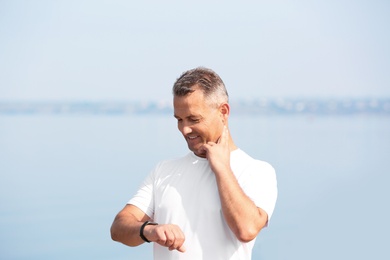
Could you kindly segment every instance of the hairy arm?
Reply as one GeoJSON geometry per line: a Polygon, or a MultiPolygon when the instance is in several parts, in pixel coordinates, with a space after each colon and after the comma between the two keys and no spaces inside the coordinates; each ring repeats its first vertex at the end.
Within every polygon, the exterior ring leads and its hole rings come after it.
{"type": "MultiPolygon", "coordinates": [[[[116,216],[111,227],[111,236],[114,241],[117,241],[129,246],[137,246],[144,243],[140,236],[140,228],[145,221],[149,221],[152,219],[137,207],[133,205],[126,205],[116,216]]],[[[157,243],[172,250],[177,250],[180,252],[184,252],[185,248],[183,244],[185,240],[183,232],[177,225],[169,224],[161,224],[157,225],[149,225],[145,226],[143,235],[150,241],[157,243]]]]}
{"type": "Polygon", "coordinates": [[[139,231],[142,224],[147,221],[151,219],[145,213],[135,206],[131,205],[126,205],[116,216],[113,223],[111,227],[111,236],[114,241],[120,242],[126,245],[131,246],[138,246],[144,242],[139,235],[139,231]]]}
{"type": "Polygon", "coordinates": [[[230,228],[239,240],[243,242],[248,242],[254,239],[266,224],[268,219],[267,213],[262,209],[257,207],[254,203],[243,191],[239,185],[235,177],[230,169],[228,169],[218,172],[216,170],[216,176],[223,214],[230,228]]]}
{"type": "Polygon", "coordinates": [[[248,242],[254,239],[266,224],[268,220],[268,216],[266,212],[260,208],[258,208],[250,198],[244,193],[232,171],[230,165],[229,133],[227,127],[224,127],[223,133],[217,143],[210,142],[204,145],[201,149],[205,150],[211,168],[215,174],[219,193],[222,207],[222,212],[229,227],[239,240],[243,242],[248,242]]]}

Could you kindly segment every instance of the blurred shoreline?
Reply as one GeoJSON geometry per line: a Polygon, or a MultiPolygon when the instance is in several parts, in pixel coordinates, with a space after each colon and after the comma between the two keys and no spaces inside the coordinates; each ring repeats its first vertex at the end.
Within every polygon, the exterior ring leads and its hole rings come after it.
{"type": "MultiPolygon", "coordinates": [[[[260,98],[251,100],[233,100],[230,102],[232,109],[232,114],[239,115],[341,115],[383,115],[390,116],[390,98],[371,98],[315,99],[274,99],[260,98]]],[[[165,114],[173,114],[172,101],[154,101],[146,102],[124,101],[23,101],[0,101],[0,115],[38,115],[42,114],[51,115],[73,114],[78,115],[108,115],[165,114]]]]}

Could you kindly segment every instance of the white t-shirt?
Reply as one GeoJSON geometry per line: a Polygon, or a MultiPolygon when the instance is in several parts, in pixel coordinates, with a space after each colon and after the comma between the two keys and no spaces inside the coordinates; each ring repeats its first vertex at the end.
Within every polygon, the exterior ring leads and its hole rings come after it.
{"type": "MultiPolygon", "coordinates": [[[[182,253],[175,250],[171,251],[164,247],[154,243],[154,259],[159,260],[180,259],[231,260],[235,259],[246,260],[251,259],[252,250],[255,240],[247,243],[240,242],[228,226],[223,216],[215,175],[211,170],[207,159],[198,157],[191,152],[182,158],[160,162],[145,180],[136,194],[128,203],[138,207],[156,222],[162,224],[176,224],[184,231],[186,252],[182,253]]],[[[273,212],[277,197],[277,184],[274,168],[268,163],[254,159],[238,148],[231,153],[231,167],[241,187],[248,197],[259,207],[267,212],[269,222],[273,212]]]]}

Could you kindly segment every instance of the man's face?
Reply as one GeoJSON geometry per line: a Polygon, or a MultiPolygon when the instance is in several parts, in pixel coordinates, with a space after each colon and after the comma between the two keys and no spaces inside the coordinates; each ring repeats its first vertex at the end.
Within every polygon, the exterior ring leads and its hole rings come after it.
{"type": "Polygon", "coordinates": [[[204,153],[198,152],[202,145],[208,142],[217,142],[222,132],[224,124],[223,117],[218,107],[211,106],[207,103],[201,90],[197,89],[195,91],[183,97],[174,96],[173,105],[174,103],[174,115],[178,122],[178,129],[183,135],[187,143],[190,150],[194,152],[198,156],[205,157],[204,153]]]}

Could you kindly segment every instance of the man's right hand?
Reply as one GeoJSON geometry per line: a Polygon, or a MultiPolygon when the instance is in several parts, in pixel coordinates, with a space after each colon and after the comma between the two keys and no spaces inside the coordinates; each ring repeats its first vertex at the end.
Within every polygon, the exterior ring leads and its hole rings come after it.
{"type": "MultiPolygon", "coordinates": [[[[114,241],[120,242],[129,246],[138,246],[145,242],[140,238],[140,228],[145,221],[149,221],[153,220],[137,207],[128,203],[116,216],[111,227],[111,236],[114,241]]],[[[184,253],[185,249],[184,245],[185,238],[184,234],[179,226],[171,224],[161,224],[159,225],[147,225],[144,227],[143,234],[146,238],[149,241],[157,243],[162,246],[166,247],[170,250],[177,250],[184,253]]]]}
{"type": "Polygon", "coordinates": [[[167,247],[171,250],[177,250],[180,252],[185,252],[185,248],[183,244],[184,244],[185,238],[184,234],[181,229],[177,225],[169,224],[161,224],[157,225],[147,225],[144,229],[144,235],[149,241],[157,243],[162,246],[167,247]]]}

